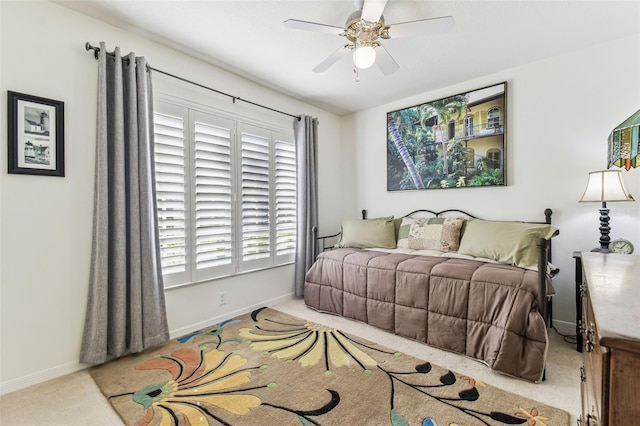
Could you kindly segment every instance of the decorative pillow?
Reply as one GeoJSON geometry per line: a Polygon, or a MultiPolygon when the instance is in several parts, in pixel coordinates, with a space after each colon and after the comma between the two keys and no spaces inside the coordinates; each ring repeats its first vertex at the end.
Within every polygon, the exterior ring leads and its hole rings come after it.
{"type": "Polygon", "coordinates": [[[409,218],[402,218],[400,226],[397,233],[397,247],[402,248],[409,249],[408,241],[409,233],[411,225],[415,222],[415,219],[409,218]]]}
{"type": "Polygon", "coordinates": [[[380,218],[360,220],[348,220],[342,223],[342,233],[335,247],[372,248],[396,248],[396,243],[394,221],[393,216],[380,218]]]}
{"type": "Polygon", "coordinates": [[[558,230],[553,226],[545,224],[534,224],[518,222],[494,221],[476,219],[467,221],[466,227],[460,243],[459,253],[477,257],[482,257],[492,259],[502,263],[515,265],[526,269],[537,270],[538,263],[537,244],[537,238],[550,238],[558,234],[558,230]]]}
{"type": "Polygon", "coordinates": [[[460,231],[465,220],[464,218],[404,218],[398,232],[398,247],[419,250],[439,250],[445,252],[457,251],[460,239],[460,231]]]}

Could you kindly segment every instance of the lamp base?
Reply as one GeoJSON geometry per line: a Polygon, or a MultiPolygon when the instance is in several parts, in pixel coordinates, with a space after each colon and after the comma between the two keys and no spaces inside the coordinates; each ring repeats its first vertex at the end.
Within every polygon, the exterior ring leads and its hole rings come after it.
{"type": "Polygon", "coordinates": [[[599,230],[601,235],[599,241],[601,247],[591,250],[595,252],[609,253],[608,247],[610,242],[609,234],[611,229],[609,225],[610,219],[609,214],[609,210],[606,206],[606,202],[602,202],[602,208],[598,211],[600,211],[600,225],[599,230]]]}

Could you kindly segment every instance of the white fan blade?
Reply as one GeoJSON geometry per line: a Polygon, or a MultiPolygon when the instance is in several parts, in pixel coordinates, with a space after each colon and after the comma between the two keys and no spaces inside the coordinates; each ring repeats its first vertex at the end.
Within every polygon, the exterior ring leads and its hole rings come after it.
{"type": "Polygon", "coordinates": [[[382,14],[388,0],[365,0],[364,5],[362,10],[361,19],[373,23],[378,22],[382,14]]]}
{"type": "Polygon", "coordinates": [[[389,52],[381,45],[376,48],[376,64],[385,75],[389,75],[395,72],[399,69],[399,66],[389,53],[389,52]]]}
{"type": "Polygon", "coordinates": [[[334,64],[340,59],[352,51],[349,48],[341,47],[330,55],[314,68],[312,70],[313,72],[318,73],[326,71],[330,67],[334,64]]]}
{"type": "Polygon", "coordinates": [[[389,36],[394,39],[403,37],[427,35],[432,35],[445,33],[453,29],[455,22],[452,16],[447,16],[445,17],[419,20],[395,24],[389,26],[389,36]]]}
{"type": "Polygon", "coordinates": [[[344,32],[344,28],[338,27],[322,24],[304,21],[292,19],[290,19],[283,22],[285,28],[300,30],[313,31],[331,34],[335,35],[339,35],[344,32]]]}

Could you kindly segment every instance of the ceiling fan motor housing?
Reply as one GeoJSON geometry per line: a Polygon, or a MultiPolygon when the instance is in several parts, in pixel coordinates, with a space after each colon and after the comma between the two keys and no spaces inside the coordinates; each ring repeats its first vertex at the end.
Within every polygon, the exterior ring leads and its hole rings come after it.
{"type": "Polygon", "coordinates": [[[389,39],[389,27],[384,25],[384,18],[381,14],[379,21],[373,23],[361,19],[362,10],[357,10],[348,17],[345,24],[345,30],[343,34],[348,40],[356,46],[365,45],[375,47],[381,45],[376,41],[378,38],[389,39]]]}

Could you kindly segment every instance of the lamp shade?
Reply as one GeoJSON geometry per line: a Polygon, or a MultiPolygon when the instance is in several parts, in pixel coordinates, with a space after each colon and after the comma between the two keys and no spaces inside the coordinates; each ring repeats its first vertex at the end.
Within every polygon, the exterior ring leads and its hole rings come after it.
{"type": "Polygon", "coordinates": [[[622,175],[620,170],[604,170],[598,171],[590,172],[587,186],[579,202],[598,202],[621,201],[634,201],[634,198],[629,193],[623,180],[622,175]]]}
{"type": "Polygon", "coordinates": [[[365,69],[370,67],[374,64],[376,57],[376,53],[374,47],[367,45],[359,46],[354,50],[353,56],[354,64],[357,68],[361,69],[365,69]]]}
{"type": "Polygon", "coordinates": [[[614,165],[618,167],[623,167],[627,170],[640,166],[640,109],[638,111],[615,128],[608,137],[608,168],[614,165]]]}

